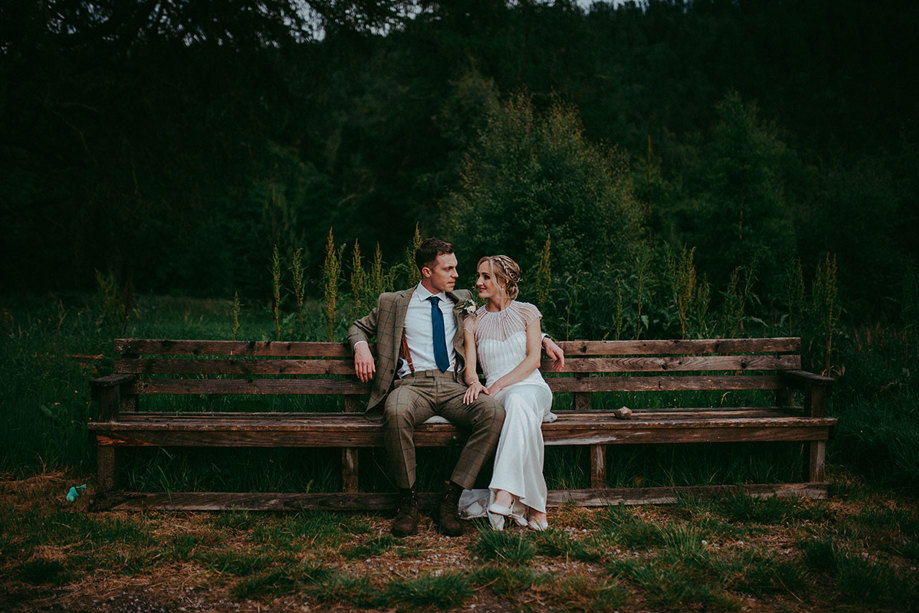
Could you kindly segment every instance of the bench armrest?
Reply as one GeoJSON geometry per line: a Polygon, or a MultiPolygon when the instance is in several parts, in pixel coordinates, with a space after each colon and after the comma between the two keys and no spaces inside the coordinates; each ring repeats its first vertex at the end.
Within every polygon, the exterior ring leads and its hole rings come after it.
{"type": "Polygon", "coordinates": [[[94,388],[106,388],[120,386],[132,382],[134,379],[134,375],[128,374],[114,374],[92,379],[89,384],[94,388]]]}
{"type": "Polygon", "coordinates": [[[834,378],[819,375],[801,370],[792,370],[788,371],[781,371],[780,376],[789,387],[803,391],[805,398],[804,406],[807,413],[814,417],[824,417],[826,413],[826,405],[832,389],[834,378]]]}
{"type": "Polygon", "coordinates": [[[94,379],[90,381],[92,399],[98,408],[98,422],[112,421],[120,412],[125,399],[123,392],[127,385],[134,381],[134,375],[128,374],[113,374],[94,379]]]}
{"type": "Polygon", "coordinates": [[[787,371],[781,371],[781,376],[786,379],[788,384],[800,388],[804,388],[815,385],[831,387],[835,380],[831,377],[824,376],[801,370],[789,370],[787,371]]]}

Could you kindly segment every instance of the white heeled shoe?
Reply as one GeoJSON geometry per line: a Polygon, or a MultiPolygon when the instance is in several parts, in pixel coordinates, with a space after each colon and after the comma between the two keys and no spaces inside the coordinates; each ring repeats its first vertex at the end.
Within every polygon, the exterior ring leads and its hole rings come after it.
{"type": "Polygon", "coordinates": [[[493,503],[488,506],[488,512],[498,515],[507,517],[511,515],[512,509],[508,507],[493,503]]]}
{"type": "Polygon", "coordinates": [[[538,522],[534,520],[530,520],[528,523],[528,527],[532,530],[539,532],[548,530],[548,522],[545,520],[538,522]]]}

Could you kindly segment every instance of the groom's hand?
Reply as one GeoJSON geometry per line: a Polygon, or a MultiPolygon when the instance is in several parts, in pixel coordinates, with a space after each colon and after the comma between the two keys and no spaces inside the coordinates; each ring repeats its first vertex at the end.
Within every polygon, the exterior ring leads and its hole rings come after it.
{"type": "Polygon", "coordinates": [[[365,383],[371,380],[375,372],[375,364],[374,359],[367,343],[361,342],[354,347],[354,358],[355,372],[359,380],[365,383]]]}
{"type": "Polygon", "coordinates": [[[553,370],[557,372],[564,368],[565,359],[563,350],[553,341],[547,336],[543,338],[544,350],[547,356],[554,361],[553,366],[553,370]]]}

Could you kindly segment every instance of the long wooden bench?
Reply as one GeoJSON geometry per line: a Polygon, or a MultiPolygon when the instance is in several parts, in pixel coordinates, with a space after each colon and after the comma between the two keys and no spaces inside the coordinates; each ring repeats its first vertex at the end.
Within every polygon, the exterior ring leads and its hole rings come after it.
{"type": "MultiPolygon", "coordinates": [[[[193,510],[385,509],[395,506],[395,494],[362,492],[358,477],[359,449],[382,447],[381,425],[365,419],[361,411],[368,386],[355,379],[350,351],[343,343],[116,339],[113,374],[91,381],[98,419],[88,425],[98,445],[97,508],[159,508],[193,510]],[[116,488],[116,455],[130,447],[308,447],[341,449],[342,493],[123,492],[116,488]],[[334,396],[338,411],[253,411],[251,397],[265,400],[302,395],[334,396]],[[184,395],[195,409],[183,411],[152,411],[146,405],[153,395],[184,395]],[[231,410],[211,411],[218,399],[231,410]],[[244,410],[233,407],[245,395],[244,410]]],[[[757,339],[574,341],[560,343],[567,356],[564,371],[553,373],[548,359],[541,366],[555,394],[570,393],[569,410],[556,410],[558,421],[542,425],[546,444],[589,446],[589,489],[550,491],[549,506],[569,503],[593,505],[673,502],[682,493],[705,494],[738,489],[755,496],[782,495],[826,497],[828,490],[824,472],[825,444],[837,419],[825,415],[833,379],[802,371],[799,338],[765,338],[757,339]],[[792,441],[804,444],[806,483],[612,489],[607,486],[606,446],[628,444],[755,442],[792,441]],[[661,408],[635,409],[627,420],[613,410],[640,392],[657,392],[661,408]],[[699,408],[673,398],[695,391],[719,397],[699,408]],[[762,402],[725,406],[725,399],[740,395],[757,397],[762,402]]],[[[418,447],[454,445],[461,433],[449,423],[425,423],[415,431],[418,447]]],[[[422,506],[432,502],[434,493],[421,495],[422,506]]],[[[705,394],[688,394],[696,400],[705,394]]]]}

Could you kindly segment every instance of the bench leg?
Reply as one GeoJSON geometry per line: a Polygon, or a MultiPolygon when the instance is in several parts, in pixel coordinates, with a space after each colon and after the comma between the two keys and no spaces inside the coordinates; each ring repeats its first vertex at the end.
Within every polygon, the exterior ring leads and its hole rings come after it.
{"type": "Polygon", "coordinates": [[[115,486],[116,456],[116,448],[113,446],[99,446],[97,449],[97,468],[98,488],[100,492],[107,492],[113,490],[115,486]]]}
{"type": "Polygon", "coordinates": [[[805,444],[805,468],[809,482],[821,482],[825,481],[825,461],[826,441],[813,441],[805,444]]]}
{"type": "Polygon", "coordinates": [[[593,489],[602,489],[607,487],[606,462],[606,445],[595,444],[590,446],[590,487],[593,489]]]}
{"type": "Polygon", "coordinates": [[[341,450],[342,466],[342,488],[343,492],[359,492],[358,466],[359,468],[358,457],[359,450],[355,448],[345,448],[341,450]]]}

